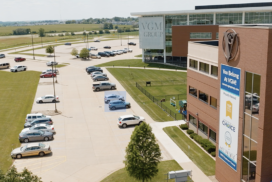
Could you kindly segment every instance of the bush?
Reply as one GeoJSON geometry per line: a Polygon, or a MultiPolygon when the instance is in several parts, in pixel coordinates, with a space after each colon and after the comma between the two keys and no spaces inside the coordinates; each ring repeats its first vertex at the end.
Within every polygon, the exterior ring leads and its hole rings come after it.
{"type": "Polygon", "coordinates": [[[190,136],[193,140],[196,135],[197,137],[197,134],[196,133],[192,133],[191,135],[190,133],[190,136]]]}
{"type": "Polygon", "coordinates": [[[216,152],[215,151],[213,152],[209,153],[214,157],[216,156],[216,152]]]}
{"type": "Polygon", "coordinates": [[[181,124],[180,127],[182,130],[188,130],[188,125],[186,124],[181,124]]]}
{"type": "Polygon", "coordinates": [[[187,134],[191,135],[190,134],[194,133],[194,131],[189,129],[187,130],[187,134]]]}
{"type": "Polygon", "coordinates": [[[193,137],[195,138],[194,139],[197,143],[201,144],[201,143],[203,139],[201,136],[197,135],[193,137]]]}
{"type": "Polygon", "coordinates": [[[215,152],[216,150],[216,146],[212,144],[210,144],[206,146],[205,150],[209,153],[215,152]]]}

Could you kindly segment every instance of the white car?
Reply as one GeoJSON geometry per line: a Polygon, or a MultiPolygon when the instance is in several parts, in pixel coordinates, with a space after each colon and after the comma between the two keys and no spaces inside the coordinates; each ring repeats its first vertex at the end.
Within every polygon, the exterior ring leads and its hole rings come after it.
{"type": "Polygon", "coordinates": [[[96,51],[99,50],[95,47],[90,47],[89,50],[94,50],[96,51]]]}
{"type": "Polygon", "coordinates": [[[124,50],[126,50],[128,52],[133,52],[133,50],[132,49],[124,48],[124,50]]]}
{"type": "MultiPolygon", "coordinates": [[[[52,72],[52,69],[48,69],[46,70],[45,70],[41,73],[44,73],[42,74],[52,72]]],[[[53,69],[53,73],[59,74],[59,73],[58,69],[53,69]]]]}
{"type": "Polygon", "coordinates": [[[120,116],[118,119],[118,122],[117,123],[119,127],[121,127],[125,128],[129,125],[135,125],[140,124],[146,120],[144,118],[140,116],[130,115],[122,115],[124,116],[120,116]]]}
{"type": "Polygon", "coordinates": [[[47,66],[58,65],[58,63],[53,61],[50,61],[46,63],[47,66]]]}
{"type": "Polygon", "coordinates": [[[115,53],[113,54],[119,55],[122,53],[120,52],[115,50],[111,52],[115,53]]]}
{"type": "Polygon", "coordinates": [[[119,54],[123,54],[124,52],[124,50],[119,50],[117,51],[121,53],[119,54]]]}
{"type": "Polygon", "coordinates": [[[47,116],[42,114],[43,113],[37,113],[33,114],[27,114],[25,121],[26,122],[30,122],[36,119],[43,118],[51,118],[51,116],[47,116]]]}
{"type": "Polygon", "coordinates": [[[27,69],[27,67],[25,66],[19,65],[17,65],[13,67],[9,70],[12,72],[26,71],[27,69]]]}
{"type": "Polygon", "coordinates": [[[90,74],[92,78],[93,77],[94,77],[98,75],[101,76],[107,76],[107,74],[100,72],[93,72],[90,74]]]}
{"type": "Polygon", "coordinates": [[[54,128],[54,125],[42,124],[37,124],[29,128],[25,128],[20,132],[23,133],[21,132],[26,132],[30,130],[39,130],[43,131],[52,132],[54,135],[56,132],[54,128]]]}
{"type": "Polygon", "coordinates": [[[54,95],[47,95],[40,97],[36,99],[37,104],[38,103],[51,102],[56,103],[54,102],[59,102],[59,96],[54,97],[54,95]]]}

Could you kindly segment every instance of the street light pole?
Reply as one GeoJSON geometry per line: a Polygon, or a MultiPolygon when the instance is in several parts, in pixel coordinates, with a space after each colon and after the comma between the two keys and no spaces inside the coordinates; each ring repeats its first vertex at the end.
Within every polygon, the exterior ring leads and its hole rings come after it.
{"type": "Polygon", "coordinates": [[[33,36],[32,32],[30,32],[32,37],[32,42],[33,54],[33,59],[35,60],[34,50],[33,43],[33,36]]]}
{"type": "MultiPolygon", "coordinates": [[[[55,46],[53,46],[54,52],[54,57],[55,67],[56,81],[55,83],[58,83],[57,78],[56,64],[55,56],[56,58],[55,53],[55,46]]],[[[53,74],[53,70],[52,68],[52,72],[53,74]]]]}
{"type": "MultiPolygon", "coordinates": [[[[54,74],[53,69],[53,63],[52,65],[52,74],[53,82],[54,96],[55,100],[56,99],[55,88],[54,74]]],[[[55,103],[55,113],[58,113],[56,104],[56,100],[55,103]]]]}

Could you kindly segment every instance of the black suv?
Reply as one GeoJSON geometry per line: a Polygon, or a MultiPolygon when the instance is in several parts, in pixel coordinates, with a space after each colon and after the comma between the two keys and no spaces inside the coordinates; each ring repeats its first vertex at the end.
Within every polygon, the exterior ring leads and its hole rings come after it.
{"type": "Polygon", "coordinates": [[[104,46],[104,49],[111,49],[111,47],[109,46],[104,46]]]}
{"type": "Polygon", "coordinates": [[[36,119],[30,122],[26,122],[24,125],[24,128],[28,128],[33,126],[37,124],[47,124],[52,125],[53,123],[52,119],[50,118],[38,118],[40,119],[36,119]]]}
{"type": "Polygon", "coordinates": [[[111,56],[115,56],[115,53],[108,51],[103,51],[106,53],[110,55],[111,56]]]}
{"type": "Polygon", "coordinates": [[[88,66],[90,67],[86,67],[86,71],[91,68],[99,68],[101,67],[92,66],[88,66]]]}
{"type": "Polygon", "coordinates": [[[94,67],[96,68],[91,68],[87,69],[87,73],[89,74],[96,71],[104,73],[102,72],[104,71],[100,68],[94,67]]]}
{"type": "Polygon", "coordinates": [[[98,52],[98,56],[99,55],[102,57],[109,57],[110,55],[104,52],[98,52]]]}
{"type": "Polygon", "coordinates": [[[132,45],[136,46],[136,43],[132,42],[129,42],[128,45],[132,45]]]}

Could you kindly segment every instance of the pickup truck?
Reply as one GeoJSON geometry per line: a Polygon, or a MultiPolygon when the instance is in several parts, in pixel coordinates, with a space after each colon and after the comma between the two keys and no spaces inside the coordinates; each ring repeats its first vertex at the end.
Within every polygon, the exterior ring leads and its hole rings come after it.
{"type": "Polygon", "coordinates": [[[13,67],[9,70],[12,72],[26,71],[27,69],[27,67],[26,66],[18,65],[13,67]]]}
{"type": "Polygon", "coordinates": [[[116,84],[108,82],[109,81],[104,81],[102,82],[101,82],[93,84],[93,91],[107,90],[112,89],[110,90],[116,89],[116,84]]]}

